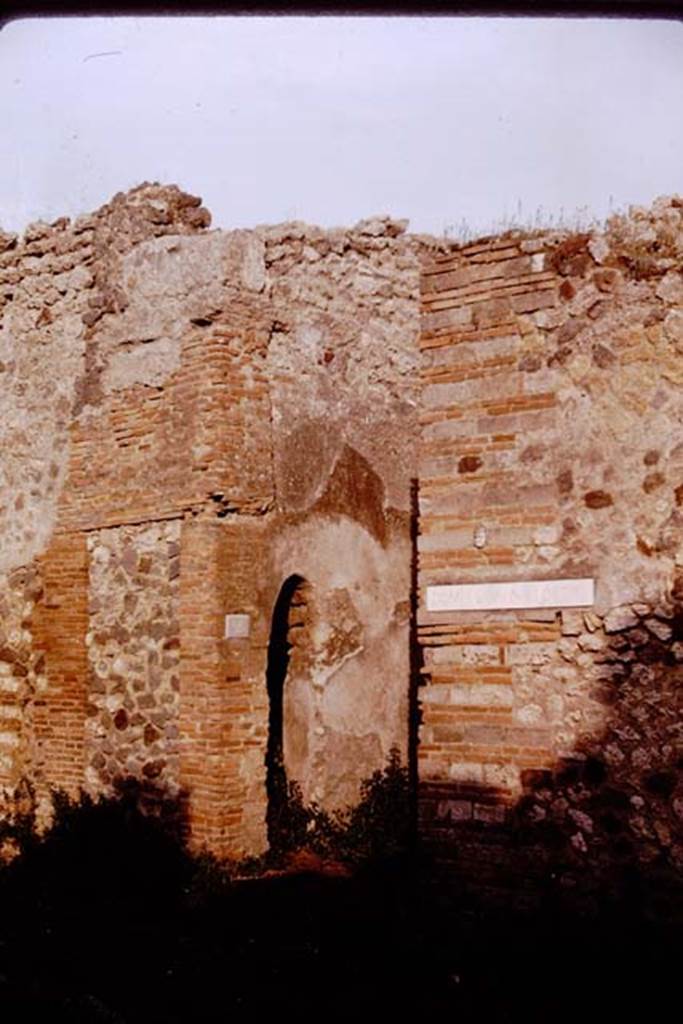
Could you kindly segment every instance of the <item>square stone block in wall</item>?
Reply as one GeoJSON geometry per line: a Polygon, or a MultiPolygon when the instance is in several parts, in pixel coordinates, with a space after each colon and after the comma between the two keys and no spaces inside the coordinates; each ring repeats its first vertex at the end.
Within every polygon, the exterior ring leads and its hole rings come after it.
{"type": "Polygon", "coordinates": [[[250,616],[247,614],[227,614],[225,618],[225,631],[224,635],[226,639],[248,638],[250,634],[250,616]]]}

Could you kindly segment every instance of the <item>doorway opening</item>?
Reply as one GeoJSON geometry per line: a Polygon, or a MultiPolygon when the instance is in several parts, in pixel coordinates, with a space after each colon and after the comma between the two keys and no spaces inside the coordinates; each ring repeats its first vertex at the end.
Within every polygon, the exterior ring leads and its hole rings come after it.
{"type": "Polygon", "coordinates": [[[286,757],[286,687],[292,660],[305,660],[310,613],[309,602],[310,586],[304,578],[296,574],[291,576],[283,583],[274,606],[268,650],[266,680],[269,703],[268,737],[266,754],[267,830],[269,845],[273,848],[280,846],[287,824],[287,814],[290,782],[286,757]]]}

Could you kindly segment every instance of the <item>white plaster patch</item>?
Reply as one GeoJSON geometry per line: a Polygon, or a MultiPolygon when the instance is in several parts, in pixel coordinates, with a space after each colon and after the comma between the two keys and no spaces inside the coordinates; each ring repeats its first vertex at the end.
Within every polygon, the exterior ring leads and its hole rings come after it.
{"type": "Polygon", "coordinates": [[[502,582],[428,586],[426,592],[426,606],[428,611],[472,611],[578,607],[593,606],[595,585],[592,578],[579,579],[570,579],[502,582]]]}

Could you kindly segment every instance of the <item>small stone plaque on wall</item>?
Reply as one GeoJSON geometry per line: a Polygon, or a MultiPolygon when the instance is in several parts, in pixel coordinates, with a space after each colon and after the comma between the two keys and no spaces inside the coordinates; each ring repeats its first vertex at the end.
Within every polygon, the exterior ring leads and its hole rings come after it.
{"type": "Polygon", "coordinates": [[[250,634],[250,616],[247,614],[227,614],[225,617],[225,639],[247,638],[250,634]]]}
{"type": "Polygon", "coordinates": [[[578,607],[588,607],[594,604],[595,581],[591,578],[526,581],[517,581],[427,586],[426,591],[426,606],[428,611],[478,611],[578,607]]]}

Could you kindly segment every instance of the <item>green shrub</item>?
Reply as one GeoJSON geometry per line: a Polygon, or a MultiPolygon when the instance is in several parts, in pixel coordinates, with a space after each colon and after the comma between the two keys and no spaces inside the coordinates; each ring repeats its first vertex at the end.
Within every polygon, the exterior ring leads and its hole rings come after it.
{"type": "Polygon", "coordinates": [[[122,783],[114,797],[94,799],[81,792],[76,799],[59,790],[51,792],[52,822],[47,830],[38,827],[36,793],[30,782],[24,780],[16,790],[7,815],[0,823],[0,847],[10,859],[35,861],[36,857],[49,857],[54,866],[69,867],[79,886],[98,887],[103,862],[111,863],[117,887],[131,891],[160,881],[158,863],[163,862],[174,875],[183,873],[183,862],[202,891],[219,892],[233,875],[256,876],[271,868],[282,868],[296,851],[309,851],[323,859],[343,862],[352,868],[404,854],[409,847],[411,803],[408,769],[402,765],[399,750],[392,748],[386,766],[361,783],[359,803],[333,812],[324,811],[316,802],[306,803],[298,783],[281,781],[283,792],[269,805],[269,848],[265,855],[226,865],[208,853],[192,859],[191,869],[174,816],[177,810],[167,801],[162,817],[141,813],[139,785],[122,783]]]}
{"type": "Polygon", "coordinates": [[[408,769],[401,764],[400,753],[396,747],[391,749],[386,767],[376,771],[361,784],[359,804],[332,812],[326,812],[315,802],[305,803],[300,787],[295,781],[288,784],[286,797],[279,800],[276,814],[270,814],[270,862],[277,863],[298,850],[307,849],[325,858],[341,860],[353,866],[403,853],[408,849],[410,832],[410,790],[408,769]]]}
{"type": "Polygon", "coordinates": [[[342,856],[353,863],[383,859],[407,852],[410,843],[411,815],[410,787],[408,769],[401,764],[400,753],[397,748],[392,748],[385,768],[374,772],[371,777],[361,784],[361,801],[354,807],[347,809],[342,816],[341,849],[342,856]]]}

